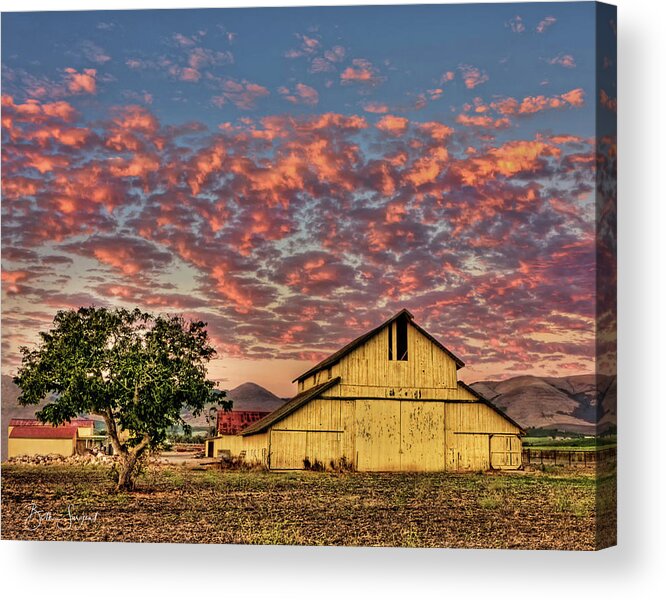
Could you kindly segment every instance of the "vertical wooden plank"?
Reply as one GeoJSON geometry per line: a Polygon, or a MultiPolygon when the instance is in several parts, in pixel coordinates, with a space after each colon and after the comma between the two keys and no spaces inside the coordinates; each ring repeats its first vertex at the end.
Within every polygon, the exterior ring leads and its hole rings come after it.
{"type": "Polygon", "coordinates": [[[401,409],[401,471],[443,471],[445,467],[444,408],[443,403],[431,402],[420,402],[409,400],[400,401],[401,409]]]}
{"type": "Polygon", "coordinates": [[[358,459],[358,470],[365,471],[400,471],[400,403],[396,401],[370,400],[356,400],[356,452],[358,459]]]}

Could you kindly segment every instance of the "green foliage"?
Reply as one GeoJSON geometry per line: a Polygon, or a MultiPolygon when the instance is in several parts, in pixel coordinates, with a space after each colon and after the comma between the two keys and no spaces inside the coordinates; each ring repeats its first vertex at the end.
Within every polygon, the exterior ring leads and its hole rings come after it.
{"type": "Polygon", "coordinates": [[[477,502],[480,508],[488,510],[493,510],[499,508],[503,503],[503,496],[498,493],[493,493],[479,498],[477,502]]]}
{"type": "Polygon", "coordinates": [[[214,383],[207,379],[206,365],[216,352],[210,344],[205,323],[198,321],[186,321],[180,316],[156,316],[139,310],[113,309],[91,307],[57,312],[51,331],[39,333],[41,340],[36,348],[22,347],[22,364],[14,381],[21,389],[19,403],[23,405],[37,404],[49,395],[51,402],[36,414],[40,420],[55,425],[62,424],[82,413],[102,415],[111,435],[120,430],[128,432],[130,437],[123,445],[130,448],[142,443],[156,448],[165,440],[169,429],[175,425],[187,426],[180,417],[181,410],[188,406],[196,416],[209,403],[214,401],[226,407],[232,404],[214,392],[214,383]]]}
{"type": "Polygon", "coordinates": [[[560,434],[561,439],[555,439],[550,437],[534,436],[528,436],[523,438],[523,445],[525,448],[550,449],[558,449],[565,450],[582,448],[587,449],[611,447],[616,445],[617,439],[616,435],[591,436],[582,436],[580,435],[568,437],[564,437],[560,434]]]}

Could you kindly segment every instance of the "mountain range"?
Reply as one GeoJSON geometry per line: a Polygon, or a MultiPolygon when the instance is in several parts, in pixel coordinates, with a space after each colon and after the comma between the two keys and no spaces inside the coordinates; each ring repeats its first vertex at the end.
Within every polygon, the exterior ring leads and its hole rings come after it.
{"type": "Polygon", "coordinates": [[[596,376],[591,374],[563,377],[548,377],[520,376],[501,381],[484,381],[473,383],[471,387],[504,411],[509,416],[525,428],[539,428],[586,434],[602,433],[616,426],[616,378],[602,375],[596,376]]]}

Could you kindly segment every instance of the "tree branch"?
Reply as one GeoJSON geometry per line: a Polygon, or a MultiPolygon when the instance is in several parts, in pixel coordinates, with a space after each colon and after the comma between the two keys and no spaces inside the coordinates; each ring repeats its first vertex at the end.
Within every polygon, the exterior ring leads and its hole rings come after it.
{"type": "Polygon", "coordinates": [[[151,438],[149,434],[144,434],[142,440],[130,452],[135,456],[137,456],[150,444],[151,438]]]}
{"type": "Polygon", "coordinates": [[[107,407],[105,411],[102,415],[104,419],[111,442],[115,452],[120,455],[126,454],[126,446],[120,442],[117,430],[117,426],[112,412],[111,407],[107,407]]]}

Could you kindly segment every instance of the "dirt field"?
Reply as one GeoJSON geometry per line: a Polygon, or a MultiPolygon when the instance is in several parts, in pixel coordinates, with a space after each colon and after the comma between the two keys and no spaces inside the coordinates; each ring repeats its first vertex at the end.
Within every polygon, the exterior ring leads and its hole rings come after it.
{"type": "Polygon", "coordinates": [[[480,548],[567,549],[590,550],[613,543],[615,522],[614,473],[596,478],[593,472],[523,472],[496,474],[378,474],[222,472],[195,465],[162,465],[151,468],[140,478],[138,492],[114,494],[108,467],[2,465],[2,539],[259,544],[338,545],[480,548]],[[595,532],[595,512],[609,528],[595,532]]]}

